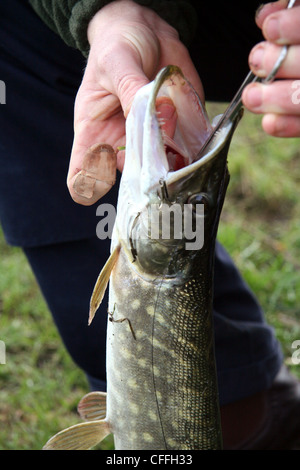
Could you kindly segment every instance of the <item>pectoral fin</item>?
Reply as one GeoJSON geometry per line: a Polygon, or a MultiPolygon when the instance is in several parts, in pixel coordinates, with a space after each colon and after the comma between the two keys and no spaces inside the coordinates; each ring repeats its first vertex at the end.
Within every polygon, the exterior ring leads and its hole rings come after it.
{"type": "Polygon", "coordinates": [[[99,420],[97,421],[91,421],[75,425],[60,432],[55,435],[47,442],[43,448],[43,450],[87,450],[92,448],[104,439],[110,432],[109,427],[107,422],[103,420],[99,420]]]}
{"type": "Polygon", "coordinates": [[[107,287],[112,270],[118,258],[120,250],[120,244],[114,250],[107,261],[99,275],[97,280],[91,297],[90,304],[90,308],[88,324],[90,325],[95,315],[95,314],[101,303],[107,287]]]}
{"type": "Polygon", "coordinates": [[[106,393],[102,392],[91,392],[84,396],[80,401],[78,405],[78,412],[83,420],[91,421],[104,419],[106,415],[106,393]]]}

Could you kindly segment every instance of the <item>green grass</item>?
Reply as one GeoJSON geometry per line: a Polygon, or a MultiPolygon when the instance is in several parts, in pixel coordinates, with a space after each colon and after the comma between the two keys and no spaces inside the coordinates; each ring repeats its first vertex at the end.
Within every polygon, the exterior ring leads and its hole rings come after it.
{"type": "MultiPolygon", "coordinates": [[[[231,254],[249,284],[259,299],[265,311],[267,320],[275,329],[276,334],[281,342],[287,364],[300,379],[300,365],[293,365],[291,361],[293,340],[300,339],[300,278],[299,274],[300,260],[300,200],[299,193],[300,171],[300,152],[299,139],[277,139],[265,136],[260,127],[260,118],[246,113],[235,134],[229,156],[229,165],[231,177],[219,230],[219,239],[231,254]]],[[[8,247],[0,233],[0,339],[7,344],[7,365],[0,365],[0,450],[36,450],[41,448],[51,435],[62,429],[79,421],[76,409],[79,400],[88,390],[85,376],[74,364],[65,350],[21,249],[8,247]]],[[[224,110],[224,106],[209,105],[209,112],[211,116],[224,110]]],[[[113,442],[109,438],[101,448],[111,448],[113,442]]]]}
{"type": "MultiPolygon", "coordinates": [[[[293,340],[300,339],[300,274],[300,192],[299,188],[300,176],[300,150],[299,139],[279,139],[268,136],[261,129],[261,117],[246,112],[235,133],[229,155],[228,162],[231,178],[220,222],[218,237],[230,253],[248,283],[258,298],[265,312],[266,319],[275,329],[276,334],[282,345],[287,364],[296,375],[300,378],[300,365],[294,365],[291,360],[293,340]]],[[[211,104],[208,108],[210,116],[220,111],[220,105],[211,104]]],[[[221,107],[221,112],[225,109],[225,105],[221,107]]]]}

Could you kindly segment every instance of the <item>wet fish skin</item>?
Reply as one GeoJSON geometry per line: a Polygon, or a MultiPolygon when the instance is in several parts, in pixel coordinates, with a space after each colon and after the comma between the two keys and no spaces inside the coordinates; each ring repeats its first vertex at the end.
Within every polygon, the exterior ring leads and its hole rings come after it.
{"type": "MultiPolygon", "coordinates": [[[[214,210],[214,218],[207,220],[205,230],[205,245],[198,253],[176,248],[172,249],[172,267],[165,267],[163,278],[145,279],[145,273],[138,272],[132,261],[121,247],[120,256],[112,274],[110,289],[110,308],[116,305],[115,318],[129,318],[135,333],[136,342],[126,325],[109,324],[107,354],[108,360],[108,411],[107,418],[111,425],[117,449],[160,449],[177,450],[218,449],[222,446],[214,352],[212,317],[212,274],[214,246],[217,224],[216,219],[219,215],[228,179],[226,164],[226,148],[219,157],[224,168],[217,183],[220,191],[216,196],[219,205],[214,210]],[[172,273],[177,272],[177,276],[171,274],[168,280],[168,270],[172,273]],[[119,407],[121,402],[125,403],[125,407],[119,407]]],[[[211,183],[208,172],[205,178],[208,187],[211,183]]]]}
{"type": "MultiPolygon", "coordinates": [[[[92,437],[81,434],[81,423],[53,437],[45,447],[56,448],[65,440],[60,448],[76,448],[98,442],[108,432],[114,433],[115,449],[186,450],[220,449],[222,444],[214,348],[212,316],[214,247],[220,215],[229,179],[227,167],[227,153],[236,124],[230,125],[216,136],[205,155],[198,162],[193,159],[211,129],[207,118],[199,100],[178,68],[171,66],[161,72],[154,83],[140,93],[133,104],[127,123],[126,159],[120,187],[117,216],[113,234],[111,259],[100,274],[91,301],[90,322],[101,301],[110,275],[109,290],[109,302],[110,320],[107,332],[107,393],[106,418],[90,421],[92,437]],[[183,209],[186,204],[190,205],[192,217],[197,217],[193,210],[193,203],[204,203],[204,246],[198,250],[186,250],[187,238],[174,239],[172,232],[169,239],[152,239],[145,228],[143,214],[154,204],[158,207],[178,205],[183,209]],[[190,165],[170,173],[159,122],[154,108],[158,93],[171,97],[178,112],[179,145],[187,155],[190,165]],[[190,131],[187,123],[188,113],[192,114],[189,125],[203,131],[199,136],[192,130],[191,140],[185,136],[190,131]]],[[[95,413],[95,400],[84,399],[84,416],[89,416],[89,402],[93,403],[93,413],[95,413]]],[[[87,426],[82,429],[87,432],[87,426]]]]}
{"type": "MultiPolygon", "coordinates": [[[[117,449],[175,449],[209,449],[221,447],[217,389],[214,363],[211,315],[203,293],[208,288],[207,281],[198,276],[179,286],[172,283],[147,287],[147,293],[139,299],[145,307],[140,315],[136,316],[134,310],[119,313],[129,315],[136,335],[136,342],[132,337],[129,329],[117,324],[109,325],[108,352],[115,347],[114,341],[118,341],[118,353],[110,357],[110,366],[108,370],[108,393],[107,418],[111,425],[117,449]]],[[[132,288],[144,288],[144,281],[135,277],[130,287],[131,294],[121,301],[134,306],[138,304],[132,288]]],[[[126,276],[130,274],[122,265],[124,261],[121,257],[119,267],[126,276]]],[[[117,304],[120,295],[116,294],[114,298],[117,304]]],[[[118,275],[118,266],[114,275],[118,275]]]]}

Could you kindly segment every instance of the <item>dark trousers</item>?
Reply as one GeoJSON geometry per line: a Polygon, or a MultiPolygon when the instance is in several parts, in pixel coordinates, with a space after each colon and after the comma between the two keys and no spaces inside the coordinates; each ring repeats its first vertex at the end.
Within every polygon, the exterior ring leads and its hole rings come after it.
{"type": "MultiPolygon", "coordinates": [[[[7,242],[23,248],[34,272],[65,345],[74,360],[86,373],[93,389],[105,389],[105,346],[107,311],[107,297],[103,302],[91,327],[87,326],[89,300],[96,278],[109,253],[109,240],[99,240],[96,236],[96,206],[82,207],[74,203],[70,197],[65,184],[73,135],[73,109],[75,96],[81,81],[85,62],[79,52],[69,49],[35,14],[26,1],[12,0],[0,3],[0,79],[6,83],[6,104],[0,106],[0,218],[7,242]]],[[[214,317],[218,376],[221,403],[224,404],[244,397],[270,386],[282,362],[282,355],[272,329],[265,323],[260,306],[244,282],[225,250],[217,243],[216,251],[214,297],[214,317]]],[[[245,34],[247,30],[234,31],[235,39],[230,38],[229,30],[224,31],[223,42],[218,35],[218,25],[213,23],[214,31],[199,29],[199,34],[190,51],[200,74],[203,78],[208,99],[229,100],[247,72],[247,56],[251,46],[249,37],[255,44],[257,31],[246,22],[253,36],[245,34]],[[227,50],[230,63],[238,64],[236,74],[228,73],[228,68],[223,71],[229,81],[220,83],[220,75],[215,76],[213,54],[221,53],[217,45],[222,45],[221,56],[227,50]],[[239,33],[244,40],[237,44],[239,33]],[[208,46],[213,49],[209,55],[208,46]],[[227,48],[223,43],[227,39],[227,48]],[[244,62],[239,64],[241,56],[244,62]]],[[[117,195],[117,184],[101,203],[108,202],[115,204],[117,195]]],[[[248,9],[251,2],[245,2],[248,9]]]]}

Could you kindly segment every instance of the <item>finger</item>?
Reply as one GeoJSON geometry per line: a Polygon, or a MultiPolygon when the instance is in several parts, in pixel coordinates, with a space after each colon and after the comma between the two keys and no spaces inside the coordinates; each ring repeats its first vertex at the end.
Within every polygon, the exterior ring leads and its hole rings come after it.
{"type": "Polygon", "coordinates": [[[290,9],[285,9],[281,11],[278,11],[267,16],[262,26],[262,31],[266,39],[270,41],[280,45],[289,44],[300,44],[300,6],[296,6],[290,9]]]}
{"type": "Polygon", "coordinates": [[[91,205],[106,194],[112,187],[115,183],[116,179],[116,155],[113,148],[106,144],[96,144],[89,149],[85,155],[82,165],[82,169],[71,179],[71,194],[76,196],[75,197],[76,202],[79,202],[84,205],[91,205]]]}
{"type": "Polygon", "coordinates": [[[300,117],[298,116],[285,115],[273,114],[266,114],[263,118],[262,122],[262,126],[266,133],[276,137],[300,137],[300,117]]]}
{"type": "Polygon", "coordinates": [[[93,94],[80,100],[80,104],[75,109],[75,133],[67,180],[68,189],[75,202],[85,205],[93,204],[106,194],[111,187],[111,181],[114,181],[116,168],[122,169],[124,162],[124,152],[119,154],[117,159],[112,153],[117,147],[125,145],[125,121],[124,114],[128,113],[137,90],[149,80],[140,78],[130,80],[130,76],[126,76],[126,80],[118,84],[122,98],[122,105],[125,110],[123,114],[119,100],[114,95],[100,96],[93,94]],[[95,151],[94,146],[104,143],[111,146],[111,152],[95,151]]]}
{"type": "Polygon", "coordinates": [[[287,5],[287,0],[279,0],[279,1],[267,3],[268,4],[263,4],[257,9],[255,17],[256,22],[259,27],[262,28],[263,23],[267,16],[271,14],[284,9],[287,5]]]}
{"type": "MultiPolygon", "coordinates": [[[[282,47],[269,42],[262,42],[255,46],[252,50],[249,57],[249,65],[252,71],[259,77],[266,77],[271,72],[281,52],[282,47]]],[[[290,46],[288,50],[287,55],[276,76],[279,78],[296,78],[300,77],[300,46],[290,46]]]]}
{"type": "Polygon", "coordinates": [[[242,97],[244,105],[252,112],[260,114],[273,113],[277,114],[300,115],[300,98],[299,87],[300,81],[279,80],[269,84],[253,83],[247,86],[244,91],[242,97]]]}
{"type": "Polygon", "coordinates": [[[75,202],[85,205],[90,205],[94,203],[106,194],[114,183],[116,176],[116,159],[115,150],[118,144],[120,146],[125,139],[125,121],[119,104],[115,103],[110,99],[114,97],[97,96],[93,93],[85,95],[81,92],[78,97],[79,104],[77,103],[75,108],[74,138],[67,180],[67,185],[70,193],[75,202]]]}
{"type": "Polygon", "coordinates": [[[136,91],[148,81],[141,71],[128,59],[125,69],[126,74],[121,66],[113,70],[108,67],[105,74],[99,74],[103,80],[99,81],[93,67],[87,69],[80,89],[76,99],[74,122],[74,139],[67,180],[69,191],[73,199],[78,203],[85,205],[91,205],[101,198],[111,187],[111,182],[115,180],[115,173],[118,160],[118,167],[122,166],[122,153],[117,157],[111,153],[119,146],[125,145],[125,120],[122,106],[126,107],[128,111],[136,91]],[[94,150],[99,144],[107,144],[113,148],[111,152],[94,150]]]}

